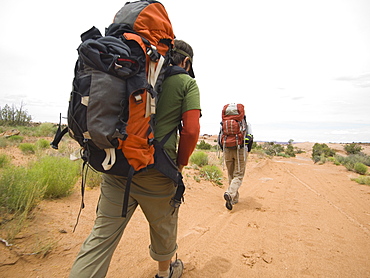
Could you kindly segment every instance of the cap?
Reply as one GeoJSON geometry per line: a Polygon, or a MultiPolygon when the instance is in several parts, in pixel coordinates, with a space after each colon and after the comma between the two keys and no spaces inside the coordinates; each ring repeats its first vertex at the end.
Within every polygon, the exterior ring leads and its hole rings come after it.
{"type": "Polygon", "coordinates": [[[195,78],[195,77],[192,65],[193,61],[191,60],[193,60],[191,56],[189,54],[182,50],[175,47],[173,50],[178,53],[183,55],[189,58],[190,64],[190,68],[188,72],[191,77],[194,78],[195,78]]]}

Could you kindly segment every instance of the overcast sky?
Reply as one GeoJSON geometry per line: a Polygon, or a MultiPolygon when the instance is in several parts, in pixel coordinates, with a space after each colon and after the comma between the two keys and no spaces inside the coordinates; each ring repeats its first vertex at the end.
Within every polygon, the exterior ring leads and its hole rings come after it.
{"type": "MultiPolygon", "coordinates": [[[[245,104],[247,119],[252,125],[255,139],[259,141],[287,141],[292,138],[295,142],[370,142],[370,0],[243,0],[237,1],[163,0],[173,26],[176,37],[190,43],[194,50],[194,70],[201,93],[202,118],[201,123],[201,134],[217,134],[219,130],[223,105],[230,102],[239,102],[245,104]]],[[[112,21],[114,15],[127,1],[110,1],[80,0],[76,1],[18,0],[0,0],[0,108],[6,104],[18,107],[22,104],[35,121],[46,122],[57,122],[60,114],[66,116],[74,66],[81,33],[95,25],[103,33],[112,21]]]]}

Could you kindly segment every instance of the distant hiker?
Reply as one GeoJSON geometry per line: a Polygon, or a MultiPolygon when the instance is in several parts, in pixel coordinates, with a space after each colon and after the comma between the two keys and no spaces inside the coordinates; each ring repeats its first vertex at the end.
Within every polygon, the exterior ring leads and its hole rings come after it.
{"type": "Polygon", "coordinates": [[[229,186],[227,190],[224,194],[224,198],[226,202],[226,208],[232,210],[234,204],[238,203],[239,199],[239,193],[238,191],[242,183],[244,177],[246,164],[248,155],[251,150],[253,142],[253,138],[251,126],[246,120],[244,108],[244,105],[240,104],[231,103],[224,106],[222,112],[222,119],[220,131],[218,138],[218,143],[223,151],[224,161],[226,165],[228,173],[228,178],[229,186]]]}
{"type": "MultiPolygon", "coordinates": [[[[177,236],[178,214],[180,202],[174,202],[174,196],[178,191],[173,180],[160,172],[155,165],[136,172],[132,177],[127,203],[122,201],[129,183],[127,177],[115,174],[102,173],[101,192],[97,209],[95,224],[92,231],[83,244],[70,272],[70,277],[79,278],[90,277],[105,277],[112,257],[125,229],[138,205],[140,206],[149,224],[150,230],[150,241],[149,252],[153,260],[158,261],[158,272],[155,278],[176,278],[181,277],[183,270],[183,262],[177,258],[171,262],[177,251],[177,236]],[[122,217],[122,210],[127,205],[126,217],[122,217]]],[[[189,158],[196,146],[200,130],[199,119],[201,114],[199,90],[195,80],[192,66],[193,60],[193,50],[186,42],[175,39],[171,65],[167,67],[156,107],[154,122],[155,145],[165,142],[164,147],[176,172],[181,172],[184,166],[188,164],[189,158]],[[178,131],[180,135],[178,142],[178,131]]],[[[152,5],[158,5],[156,1],[138,1],[133,3],[152,5]]],[[[120,24],[118,12],[114,20],[114,24],[120,24]]],[[[162,44],[167,40],[160,40],[162,44]]],[[[146,145],[148,140],[144,140],[146,145]]]]}

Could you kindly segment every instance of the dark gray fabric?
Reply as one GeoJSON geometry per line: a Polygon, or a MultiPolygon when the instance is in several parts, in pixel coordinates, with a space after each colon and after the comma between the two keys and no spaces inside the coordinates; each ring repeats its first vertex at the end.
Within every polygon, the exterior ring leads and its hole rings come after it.
{"type": "Polygon", "coordinates": [[[151,3],[144,1],[143,1],[141,2],[126,3],[117,13],[114,18],[114,23],[125,24],[129,25],[132,29],[135,22],[139,13],[147,6],[151,3]]]}
{"type": "Polygon", "coordinates": [[[123,135],[116,131],[116,128],[119,122],[118,116],[121,112],[121,106],[116,104],[123,102],[125,99],[126,82],[123,80],[96,70],[92,72],[89,101],[87,109],[87,128],[92,140],[96,146],[102,149],[118,147],[118,145],[114,146],[112,143],[118,143],[115,139],[118,137],[123,138],[123,135]]]}

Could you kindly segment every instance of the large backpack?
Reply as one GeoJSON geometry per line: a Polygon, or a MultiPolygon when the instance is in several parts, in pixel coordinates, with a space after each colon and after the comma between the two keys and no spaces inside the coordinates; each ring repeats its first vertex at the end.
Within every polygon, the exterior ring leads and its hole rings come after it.
{"type": "Polygon", "coordinates": [[[246,135],[247,129],[247,125],[245,115],[244,105],[242,104],[231,103],[225,105],[222,110],[222,118],[220,131],[218,141],[221,148],[224,149],[226,146],[227,148],[234,147],[232,148],[239,147],[244,147],[244,139],[246,135]]]}
{"type": "Polygon", "coordinates": [[[176,207],[181,203],[184,187],[181,174],[172,160],[164,153],[163,146],[166,141],[175,130],[165,136],[161,142],[155,141],[153,131],[155,108],[157,96],[160,92],[165,70],[170,62],[171,54],[174,44],[174,35],[171,24],[164,6],[157,1],[143,1],[127,2],[115,16],[114,21],[106,30],[105,36],[102,36],[99,30],[93,27],[81,35],[82,42],[78,48],[78,59],[76,63],[73,82],[73,89],[70,96],[67,119],[68,127],[62,131],[60,127],[51,145],[57,150],[59,142],[64,134],[68,132],[71,137],[77,141],[82,148],[81,156],[85,164],[100,172],[127,177],[126,189],[122,216],[126,216],[130,185],[133,175],[145,169],[154,167],[173,180],[178,187],[171,204],[176,207]]]}

